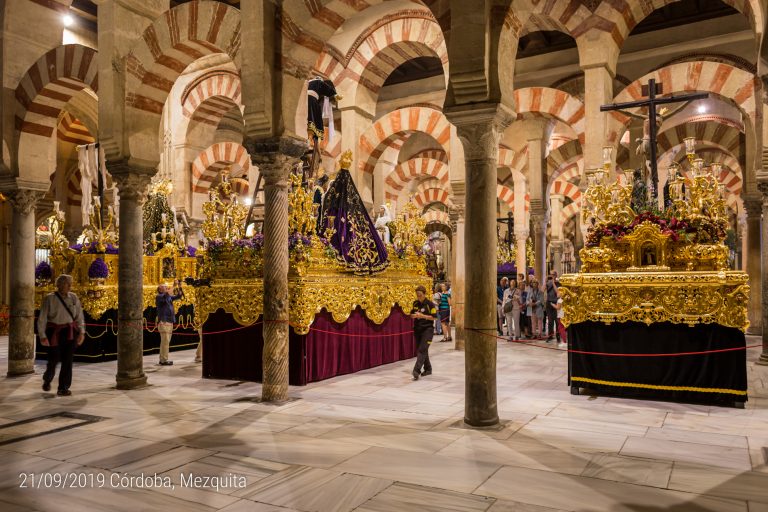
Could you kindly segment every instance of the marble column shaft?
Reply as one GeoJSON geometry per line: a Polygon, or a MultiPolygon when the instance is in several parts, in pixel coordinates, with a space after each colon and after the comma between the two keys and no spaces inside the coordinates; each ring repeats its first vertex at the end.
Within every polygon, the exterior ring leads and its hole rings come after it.
{"type": "Polygon", "coordinates": [[[496,377],[496,359],[497,343],[495,337],[497,319],[496,308],[496,204],[498,145],[500,135],[513,119],[512,114],[500,105],[481,105],[473,108],[457,109],[446,112],[450,121],[457,127],[458,135],[464,147],[466,178],[466,225],[472,227],[465,231],[465,366],[465,424],[480,427],[498,424],[496,377]]]}
{"type": "Polygon", "coordinates": [[[548,223],[546,210],[537,212],[532,212],[531,216],[534,233],[534,274],[540,285],[544,284],[547,273],[547,225],[548,223]]]}
{"type": "Polygon", "coordinates": [[[464,204],[455,206],[449,212],[453,228],[452,251],[454,260],[453,279],[451,284],[452,288],[452,299],[453,303],[452,312],[452,316],[455,321],[455,325],[454,346],[455,350],[464,350],[465,346],[465,270],[466,266],[465,259],[465,219],[464,204]]]}
{"type": "Polygon", "coordinates": [[[119,225],[118,319],[117,362],[116,389],[133,389],[147,385],[147,377],[143,369],[143,313],[144,309],[143,286],[143,205],[153,170],[143,169],[138,170],[119,163],[109,164],[110,171],[117,184],[120,199],[119,208],[119,225]]]}
{"type": "Polygon", "coordinates": [[[9,328],[8,377],[34,373],[35,346],[34,325],[35,263],[35,206],[44,193],[37,191],[21,189],[10,193],[10,201],[12,208],[12,220],[10,238],[10,309],[9,328]]]}
{"type": "Polygon", "coordinates": [[[253,164],[258,165],[264,179],[265,207],[264,230],[264,297],[263,326],[264,346],[262,360],[263,368],[262,401],[282,401],[288,399],[289,373],[289,298],[288,281],[289,259],[288,241],[289,231],[289,208],[288,195],[290,171],[299,163],[299,158],[306,148],[306,142],[294,139],[281,138],[249,143],[247,147],[252,157],[253,164]]]}
{"type": "Polygon", "coordinates": [[[750,323],[749,333],[759,334],[762,330],[763,322],[761,311],[763,281],[764,277],[761,272],[761,216],[763,212],[763,200],[758,196],[754,198],[744,198],[744,205],[747,215],[747,224],[746,235],[747,241],[746,270],[749,275],[750,296],[748,316],[750,323]]]}
{"type": "MultiPolygon", "coordinates": [[[[768,327],[768,287],[768,250],[764,250],[759,253],[761,257],[762,272],[760,274],[761,288],[760,292],[761,306],[760,312],[762,329],[762,352],[757,364],[768,366],[768,327]]],[[[762,197],[762,217],[761,228],[763,241],[768,241],[768,182],[762,182],[758,184],[762,197]]],[[[750,289],[751,296],[757,292],[753,289],[750,289]]],[[[750,255],[750,260],[757,258],[750,255]]]]}

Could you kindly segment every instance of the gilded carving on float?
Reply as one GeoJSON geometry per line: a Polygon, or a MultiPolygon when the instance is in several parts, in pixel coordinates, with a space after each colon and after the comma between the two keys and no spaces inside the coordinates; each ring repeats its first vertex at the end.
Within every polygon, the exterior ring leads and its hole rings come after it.
{"type": "MultiPolygon", "coordinates": [[[[367,318],[379,325],[390,315],[392,308],[398,305],[407,309],[414,300],[414,290],[417,285],[430,286],[431,280],[426,273],[426,263],[421,249],[426,241],[425,221],[416,207],[410,204],[395,220],[393,243],[387,247],[390,263],[386,270],[372,275],[359,275],[339,262],[335,249],[329,242],[333,234],[332,228],[327,229],[322,239],[315,234],[317,212],[312,201],[313,183],[303,184],[300,171],[290,176],[289,211],[289,316],[291,325],[298,334],[307,334],[316,314],[325,308],[336,322],[343,323],[357,307],[363,309],[367,318]]],[[[257,322],[263,311],[263,234],[257,233],[252,237],[237,237],[238,232],[219,228],[230,225],[222,218],[234,209],[221,199],[227,190],[218,189],[211,193],[216,206],[203,206],[207,217],[204,226],[218,226],[208,232],[217,236],[209,237],[206,251],[199,251],[198,262],[201,278],[211,285],[196,287],[195,321],[201,323],[220,308],[231,315],[242,326],[257,322]]],[[[331,227],[334,219],[328,218],[331,227]]]]}
{"type": "MultiPolygon", "coordinates": [[[[66,222],[64,212],[60,210],[58,201],[54,201],[54,211],[44,222],[45,229],[37,229],[36,248],[48,250],[48,264],[51,274],[44,279],[36,278],[37,283],[35,295],[37,309],[45,295],[54,291],[55,278],[61,274],[70,274],[73,278],[73,290],[80,298],[84,311],[94,319],[100,319],[106,311],[118,308],[118,282],[119,262],[115,216],[112,207],[108,208],[109,215],[106,223],[101,220],[101,205],[99,197],[94,197],[89,216],[89,225],[84,227],[80,243],[72,246],[63,234],[66,222]],[[96,278],[92,270],[95,260],[103,260],[106,275],[100,273],[96,278]]],[[[151,254],[143,255],[143,296],[144,308],[154,307],[158,284],[188,277],[197,277],[196,258],[186,256],[186,236],[182,236],[177,227],[170,225],[166,216],[160,230],[152,235],[151,254]]],[[[195,289],[188,289],[179,303],[183,305],[195,304],[195,289]]],[[[161,185],[152,189],[164,194],[170,193],[170,189],[161,185]]]]}
{"type": "Polygon", "coordinates": [[[648,324],[666,321],[685,324],[714,323],[746,330],[748,326],[747,309],[749,295],[748,276],[745,272],[728,270],[728,249],[724,243],[728,226],[724,186],[718,181],[722,166],[713,164],[707,168],[695,154],[695,141],[691,138],[685,140],[689,169],[686,177],[675,164],[668,169],[668,202],[664,210],[645,201],[646,193],[641,182],[629,171],[613,183],[608,183],[609,165],[588,172],[581,219],[589,226],[585,247],[580,250],[582,265],[580,273],[561,276],[561,282],[564,295],[565,325],[592,320],[606,323],[636,321],[648,324]]]}

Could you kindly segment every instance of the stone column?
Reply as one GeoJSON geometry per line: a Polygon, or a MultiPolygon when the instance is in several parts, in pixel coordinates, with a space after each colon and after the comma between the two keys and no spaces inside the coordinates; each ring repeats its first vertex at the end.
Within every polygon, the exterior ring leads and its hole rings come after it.
{"type": "Polygon", "coordinates": [[[584,153],[585,169],[603,167],[602,148],[608,143],[607,134],[608,112],[600,112],[600,105],[611,103],[613,85],[612,73],[604,63],[591,63],[581,68],[584,70],[585,88],[584,102],[585,106],[585,140],[583,149],[584,153]]]}
{"type": "Polygon", "coordinates": [[[527,275],[526,249],[526,244],[529,234],[529,229],[528,214],[526,211],[526,203],[525,198],[527,189],[527,185],[525,180],[521,173],[517,173],[514,177],[514,207],[513,211],[514,217],[514,230],[516,245],[516,263],[517,273],[527,275]]]}
{"type": "Polygon", "coordinates": [[[553,194],[550,198],[551,224],[551,244],[553,256],[553,267],[559,274],[563,274],[562,264],[563,242],[563,225],[564,221],[562,217],[562,210],[564,199],[563,195],[553,194]]]}
{"type": "Polygon", "coordinates": [[[144,309],[143,286],[143,212],[142,207],[147,194],[147,188],[155,169],[142,169],[131,166],[124,161],[109,163],[108,168],[117,185],[120,199],[119,208],[120,225],[119,230],[118,315],[117,367],[116,382],[117,389],[134,389],[146,385],[147,377],[143,369],[143,313],[144,309]]]}
{"type": "Polygon", "coordinates": [[[496,215],[498,142],[501,134],[514,118],[513,114],[502,105],[492,104],[478,104],[471,107],[457,107],[446,111],[449,120],[455,125],[465,153],[466,187],[466,224],[472,228],[465,231],[465,275],[467,285],[465,289],[465,424],[478,427],[496,425],[498,421],[496,379],[496,295],[495,291],[497,242],[496,237],[496,215]]]}
{"type": "Polygon", "coordinates": [[[529,230],[523,228],[520,229],[516,228],[515,231],[516,253],[516,266],[518,270],[518,274],[522,273],[523,275],[527,276],[528,269],[527,268],[527,255],[526,246],[528,238],[530,234],[529,230]]]}
{"type": "Polygon", "coordinates": [[[532,212],[531,216],[534,232],[534,254],[535,258],[534,267],[534,274],[540,285],[544,284],[547,273],[547,226],[548,222],[547,215],[547,211],[539,211],[532,212]]]}
{"type": "Polygon", "coordinates": [[[12,220],[10,234],[10,303],[8,369],[7,373],[9,377],[33,373],[35,355],[34,314],[35,306],[34,302],[35,286],[34,278],[35,258],[35,206],[43,196],[44,192],[26,189],[18,189],[9,193],[12,210],[12,220]]]}
{"type": "Polygon", "coordinates": [[[747,333],[754,334],[761,334],[763,325],[761,309],[762,297],[761,250],[761,216],[763,212],[763,202],[759,196],[744,198],[744,206],[747,216],[747,224],[746,235],[747,241],[746,270],[749,275],[750,297],[748,315],[750,326],[747,333]]]}
{"type": "Polygon", "coordinates": [[[252,157],[252,163],[258,165],[264,179],[265,207],[264,232],[264,297],[263,328],[264,346],[262,359],[263,367],[262,401],[281,401],[288,399],[289,373],[289,301],[288,278],[289,262],[288,239],[289,234],[288,213],[288,193],[290,172],[299,163],[299,159],[306,149],[306,143],[300,139],[280,138],[252,142],[247,146],[252,157]]]}
{"type": "Polygon", "coordinates": [[[464,350],[465,344],[465,332],[464,328],[465,316],[465,270],[466,266],[465,259],[465,214],[463,200],[464,196],[454,196],[454,207],[449,210],[453,233],[452,244],[452,252],[454,260],[452,287],[452,296],[453,306],[452,316],[455,322],[455,350],[464,350]],[[461,204],[456,200],[460,198],[461,204]]]}
{"type": "MultiPolygon", "coordinates": [[[[761,308],[762,342],[762,352],[757,364],[768,366],[768,327],[768,291],[768,250],[762,250],[761,255],[762,274],[760,274],[761,288],[760,295],[762,308],[761,308]]],[[[759,190],[762,194],[762,240],[768,241],[768,181],[758,183],[759,190]]],[[[750,293],[750,298],[758,293],[752,287],[750,293]]],[[[750,287],[752,283],[752,275],[750,272],[750,287]]],[[[750,313],[752,310],[752,300],[750,300],[750,313]]],[[[749,261],[758,258],[750,256],[749,261]]]]}

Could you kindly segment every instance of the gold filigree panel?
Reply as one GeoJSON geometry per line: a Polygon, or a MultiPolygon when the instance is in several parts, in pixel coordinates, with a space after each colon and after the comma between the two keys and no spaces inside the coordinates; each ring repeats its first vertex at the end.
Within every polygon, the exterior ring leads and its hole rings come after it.
{"type": "Polygon", "coordinates": [[[633,321],[649,324],[666,321],[691,325],[702,323],[716,323],[746,331],[749,325],[747,314],[749,295],[748,274],[736,271],[718,272],[655,272],[633,273],[588,273],[564,275],[561,279],[561,289],[563,293],[565,317],[563,323],[567,325],[588,321],[596,321],[607,323],[633,321]]]}

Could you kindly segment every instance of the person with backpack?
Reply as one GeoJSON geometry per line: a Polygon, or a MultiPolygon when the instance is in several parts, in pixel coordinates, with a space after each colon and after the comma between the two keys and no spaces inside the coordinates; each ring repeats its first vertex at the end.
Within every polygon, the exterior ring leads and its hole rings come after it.
{"type": "Polygon", "coordinates": [[[521,329],[520,322],[521,300],[521,291],[518,286],[517,281],[513,279],[510,283],[509,287],[505,290],[502,308],[505,316],[507,327],[507,334],[510,341],[516,340],[520,339],[521,329]]]}
{"type": "MultiPolygon", "coordinates": [[[[435,304],[440,304],[442,298],[441,287],[440,283],[434,285],[433,302],[435,304]]],[[[438,336],[443,334],[442,330],[442,326],[439,317],[434,321],[435,327],[434,331],[438,336]]]]}
{"type": "Polygon", "coordinates": [[[82,306],[76,294],[71,292],[72,282],[72,276],[65,274],[60,274],[56,280],[56,291],[47,295],[42,302],[37,323],[37,331],[42,345],[49,347],[47,367],[43,377],[42,389],[46,392],[50,390],[58,362],[62,362],[59,377],[57,396],[71,396],[71,390],[73,357],[75,349],[84,342],[85,332],[84,316],[82,306]]]}

